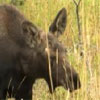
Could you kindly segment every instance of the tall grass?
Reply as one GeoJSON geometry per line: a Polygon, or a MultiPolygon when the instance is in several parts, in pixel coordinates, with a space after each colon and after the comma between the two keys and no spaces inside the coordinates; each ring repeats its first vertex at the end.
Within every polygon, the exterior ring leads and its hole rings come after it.
{"type": "MultiPolygon", "coordinates": [[[[61,87],[57,88],[55,92],[54,93],[54,100],[100,100],[100,0],[81,0],[81,3],[79,9],[80,21],[81,25],[82,37],[83,45],[82,43],[83,48],[82,50],[84,54],[84,56],[82,57],[80,57],[79,52],[77,48],[78,40],[78,29],[76,15],[75,10],[75,6],[73,2],[73,0],[26,0],[24,6],[18,6],[19,8],[24,14],[30,20],[47,32],[50,24],[56,15],[59,10],[63,7],[65,7],[67,10],[67,26],[66,30],[64,34],[60,39],[67,48],[68,50],[68,54],[67,52],[68,57],[66,57],[72,65],[78,72],[81,79],[81,83],[82,85],[81,89],[78,90],[70,94],[69,92],[65,90],[61,87]]],[[[33,87],[34,94],[33,95],[33,99],[36,100],[52,100],[52,96],[49,92],[48,87],[45,81],[43,80],[38,80],[34,86],[33,87]]],[[[9,0],[0,0],[0,3],[5,3],[5,2],[9,3],[9,0]]]]}

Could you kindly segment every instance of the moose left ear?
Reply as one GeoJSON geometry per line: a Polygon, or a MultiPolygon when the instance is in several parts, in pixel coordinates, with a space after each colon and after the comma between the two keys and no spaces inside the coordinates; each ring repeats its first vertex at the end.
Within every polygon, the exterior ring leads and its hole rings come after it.
{"type": "Polygon", "coordinates": [[[35,25],[28,21],[24,21],[22,24],[22,28],[24,33],[27,33],[33,36],[33,38],[36,34],[37,36],[38,30],[38,29],[35,25]]]}
{"type": "Polygon", "coordinates": [[[65,31],[67,18],[67,13],[65,12],[67,12],[65,8],[62,8],[58,13],[52,24],[51,24],[49,28],[49,32],[50,32],[58,36],[60,35],[65,31]]]}

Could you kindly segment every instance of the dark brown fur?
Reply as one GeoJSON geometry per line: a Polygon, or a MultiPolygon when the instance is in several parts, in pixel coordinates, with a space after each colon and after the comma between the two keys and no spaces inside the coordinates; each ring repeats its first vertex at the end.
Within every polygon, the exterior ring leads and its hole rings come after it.
{"type": "Polygon", "coordinates": [[[47,38],[48,38],[49,50],[47,47],[47,43],[46,34],[29,21],[14,7],[10,5],[1,5],[0,8],[0,98],[5,100],[6,96],[10,97],[12,96],[16,98],[17,99],[22,99],[20,98],[27,99],[31,99],[32,97],[32,86],[36,79],[39,78],[43,78],[47,81],[50,91],[51,92],[52,92],[49,75],[49,71],[48,64],[49,64],[48,59],[48,50],[50,51],[50,55],[51,73],[53,81],[53,86],[54,90],[57,86],[62,86],[66,89],[68,89],[71,91],[75,90],[79,88],[80,88],[80,80],[78,75],[76,71],[70,65],[66,59],[65,60],[66,56],[65,57],[66,52],[64,46],[59,42],[58,37],[59,36],[64,32],[66,25],[66,9],[64,8],[60,10],[57,16],[51,25],[49,29],[48,35],[47,38]],[[58,64],[57,61],[57,50],[58,52],[58,64]],[[22,82],[23,78],[25,80],[22,82]]]}

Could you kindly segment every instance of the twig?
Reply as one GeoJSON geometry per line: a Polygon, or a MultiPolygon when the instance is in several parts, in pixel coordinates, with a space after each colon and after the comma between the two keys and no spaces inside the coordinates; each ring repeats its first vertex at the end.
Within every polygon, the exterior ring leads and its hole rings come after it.
{"type": "Polygon", "coordinates": [[[80,23],[79,12],[79,7],[81,0],[79,0],[78,4],[75,0],[73,0],[74,4],[76,5],[76,9],[77,21],[79,34],[79,42],[81,42],[81,30],[80,25],[81,27],[80,23]]]}
{"type": "MultiPolygon", "coordinates": [[[[82,37],[81,28],[79,15],[79,7],[81,0],[80,0],[77,2],[74,0],[73,1],[76,7],[76,14],[78,27],[78,37],[79,43],[78,48],[81,49],[82,39],[82,38],[81,35],[82,37]]],[[[81,54],[81,53],[80,52],[80,54],[81,54]]]]}

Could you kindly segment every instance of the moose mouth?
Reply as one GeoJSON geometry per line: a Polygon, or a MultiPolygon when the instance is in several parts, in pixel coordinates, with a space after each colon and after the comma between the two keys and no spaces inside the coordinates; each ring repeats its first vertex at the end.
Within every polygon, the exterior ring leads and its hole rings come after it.
{"type": "Polygon", "coordinates": [[[71,77],[71,80],[67,80],[66,82],[62,82],[64,83],[62,84],[65,89],[71,92],[72,92],[80,88],[81,86],[80,80],[77,75],[77,78],[75,75],[72,79],[71,77]],[[76,78],[75,79],[75,77],[76,77],[76,78]]]}
{"type": "Polygon", "coordinates": [[[68,81],[67,79],[67,81],[63,80],[59,80],[61,81],[57,84],[54,83],[53,86],[53,91],[50,84],[49,85],[50,94],[51,93],[53,93],[57,87],[61,87],[60,86],[64,88],[64,89],[69,91],[70,93],[74,91],[79,89],[81,86],[80,80],[78,79],[73,79],[73,81],[71,80],[68,81]]]}

